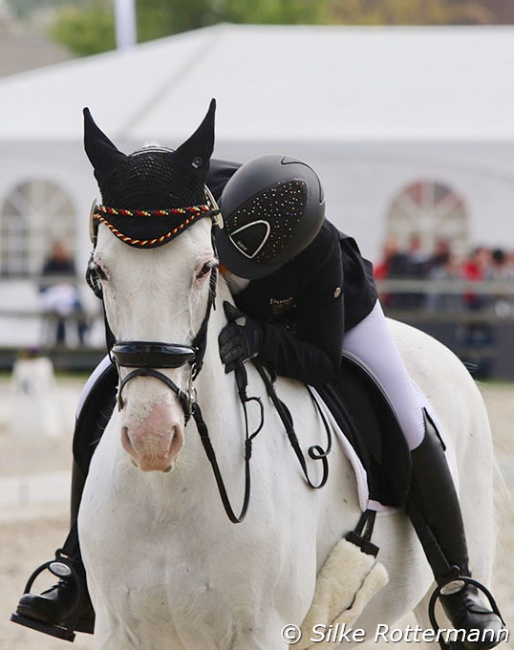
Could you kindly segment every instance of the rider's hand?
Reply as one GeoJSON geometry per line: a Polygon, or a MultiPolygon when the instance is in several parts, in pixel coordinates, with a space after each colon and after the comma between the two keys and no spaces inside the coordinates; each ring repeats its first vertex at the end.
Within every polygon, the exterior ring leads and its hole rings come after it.
{"type": "Polygon", "coordinates": [[[237,364],[255,356],[258,352],[262,340],[263,332],[262,325],[257,321],[248,317],[231,304],[225,301],[223,305],[225,313],[229,322],[219,334],[219,340],[220,356],[222,361],[225,366],[225,372],[228,373],[236,369],[237,364]]]}

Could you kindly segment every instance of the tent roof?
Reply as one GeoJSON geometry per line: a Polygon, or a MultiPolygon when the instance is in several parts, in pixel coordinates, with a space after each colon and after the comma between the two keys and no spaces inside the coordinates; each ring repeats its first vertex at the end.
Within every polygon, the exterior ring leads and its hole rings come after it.
{"type": "Polygon", "coordinates": [[[97,122],[111,137],[139,142],[154,140],[175,146],[196,127],[207,109],[211,97],[218,99],[217,141],[301,141],[306,142],[444,140],[471,141],[514,140],[514,27],[383,27],[297,26],[263,26],[222,24],[135,46],[131,51],[110,52],[0,79],[0,140],[76,140],[82,137],[82,106],[89,106],[97,122]]]}

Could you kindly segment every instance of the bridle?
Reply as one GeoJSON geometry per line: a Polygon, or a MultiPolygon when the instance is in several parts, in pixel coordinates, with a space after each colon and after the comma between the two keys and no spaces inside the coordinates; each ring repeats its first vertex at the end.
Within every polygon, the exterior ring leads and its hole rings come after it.
{"type": "Polygon", "coordinates": [[[112,345],[111,352],[118,367],[129,367],[134,369],[121,379],[118,389],[118,407],[120,411],[123,407],[124,403],[122,395],[123,389],[130,380],[136,377],[152,377],[163,382],[175,393],[184,412],[186,424],[190,418],[195,398],[195,393],[193,383],[202,367],[207,343],[207,332],[211,311],[215,306],[217,279],[217,270],[215,266],[211,271],[209,293],[206,311],[204,318],[196,335],[191,345],[187,345],[175,343],[136,341],[117,342],[112,345]],[[189,378],[186,390],[182,390],[166,375],[158,369],[177,369],[189,363],[189,378]]]}
{"type": "MultiPolygon", "coordinates": [[[[211,271],[208,300],[205,316],[191,345],[153,341],[117,341],[108,324],[104,306],[104,311],[107,345],[109,353],[119,367],[135,368],[122,379],[119,371],[120,381],[118,389],[118,409],[122,409],[124,405],[122,390],[130,380],[139,376],[156,378],[166,384],[176,395],[184,411],[186,423],[191,417],[194,394],[193,382],[202,367],[207,343],[207,329],[211,311],[215,306],[217,279],[217,267],[213,267],[211,271]],[[172,380],[158,370],[169,368],[175,369],[183,366],[189,363],[189,379],[186,391],[179,388],[172,380]]],[[[218,205],[208,187],[204,186],[206,205],[178,209],[153,211],[158,215],[169,211],[183,214],[184,222],[177,225],[172,238],[182,231],[183,227],[188,225],[195,216],[199,218],[209,216],[217,227],[223,228],[223,220],[218,205]]],[[[92,259],[97,241],[98,226],[101,221],[120,239],[131,246],[145,247],[149,241],[135,240],[112,228],[105,216],[112,213],[134,216],[134,211],[114,209],[98,205],[95,200],[91,208],[89,230],[93,248],[92,259]]],[[[94,292],[104,303],[101,289],[88,267],[86,280],[94,292]]],[[[147,211],[136,211],[142,215],[151,216],[147,211]]],[[[166,237],[165,244],[170,239],[166,237]]]]}
{"type": "Polygon", "coordinates": [[[249,505],[251,488],[250,469],[250,460],[252,452],[252,441],[263,427],[263,409],[259,398],[252,397],[248,398],[246,394],[246,371],[241,368],[244,373],[244,380],[238,375],[239,395],[243,406],[245,419],[245,487],[243,503],[240,513],[236,514],[232,507],[209,435],[208,429],[197,401],[193,382],[201,370],[206,349],[208,324],[211,312],[215,307],[217,271],[214,267],[211,272],[208,302],[205,315],[198,332],[190,346],[176,343],[133,341],[117,342],[112,347],[111,352],[118,367],[128,367],[133,368],[120,382],[118,390],[118,409],[122,409],[124,405],[122,394],[123,389],[130,380],[136,377],[152,377],[163,382],[175,393],[184,412],[186,425],[192,415],[195,422],[206,454],[212,468],[226,513],[232,523],[240,523],[244,519],[249,505]],[[182,390],[173,380],[158,370],[169,368],[179,368],[189,363],[189,377],[187,390],[182,390]],[[260,405],[261,417],[259,425],[250,435],[246,404],[251,401],[255,401],[260,405]]]}
{"type": "MultiPolygon", "coordinates": [[[[152,377],[164,383],[176,395],[184,413],[186,425],[192,416],[197,427],[204,449],[212,468],[226,513],[232,523],[239,523],[244,519],[249,505],[251,488],[250,471],[250,460],[252,453],[252,441],[263,427],[263,409],[259,398],[246,397],[246,372],[243,367],[238,374],[238,393],[244,408],[245,430],[245,488],[243,502],[240,513],[236,514],[232,508],[206,424],[196,397],[194,381],[202,369],[207,343],[208,324],[212,310],[216,308],[217,267],[213,267],[211,271],[208,299],[204,317],[197,333],[190,345],[157,341],[116,341],[107,321],[104,307],[107,347],[111,357],[117,365],[120,378],[117,401],[119,411],[124,407],[123,390],[129,381],[137,377],[152,377]],[[161,370],[180,368],[189,364],[189,374],[186,388],[182,389],[161,370]],[[260,422],[256,430],[250,433],[247,406],[251,400],[259,403],[261,414],[260,422]],[[120,368],[132,368],[121,380],[120,368]]],[[[205,187],[208,210],[204,211],[202,216],[210,216],[215,227],[223,227],[222,217],[215,200],[207,187],[205,187]]],[[[92,206],[90,221],[90,235],[92,243],[96,246],[98,226],[98,221],[105,223],[104,217],[100,218],[99,209],[95,201],[92,206]]],[[[103,300],[103,295],[95,278],[88,272],[86,279],[97,296],[103,300]]],[[[119,233],[113,232],[121,239],[130,245],[119,233]]],[[[212,234],[214,251],[216,248],[212,234]]]]}

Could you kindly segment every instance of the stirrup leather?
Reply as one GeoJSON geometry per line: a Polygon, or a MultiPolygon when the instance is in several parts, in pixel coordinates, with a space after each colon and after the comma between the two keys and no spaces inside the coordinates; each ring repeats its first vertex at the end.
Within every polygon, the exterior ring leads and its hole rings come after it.
{"type": "Polygon", "coordinates": [[[37,578],[43,571],[48,570],[59,579],[65,578],[73,581],[76,587],[76,600],[75,605],[69,618],[66,625],[61,625],[45,623],[18,613],[16,612],[12,614],[10,620],[14,622],[43,633],[68,641],[73,642],[75,638],[75,631],[83,599],[85,594],[80,578],[70,559],[61,554],[61,548],[56,553],[55,559],[47,562],[38,567],[32,574],[26,584],[23,595],[30,593],[33,584],[37,578]]]}

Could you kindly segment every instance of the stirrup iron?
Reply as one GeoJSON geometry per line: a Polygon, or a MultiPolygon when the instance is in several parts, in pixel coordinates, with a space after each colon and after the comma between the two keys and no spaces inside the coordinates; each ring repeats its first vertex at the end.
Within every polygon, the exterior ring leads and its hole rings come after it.
{"type": "Polygon", "coordinates": [[[446,642],[439,634],[440,628],[435,615],[435,609],[437,601],[440,597],[445,595],[443,592],[446,587],[453,582],[463,583],[461,589],[468,585],[472,585],[476,587],[478,591],[483,593],[486,597],[489,603],[492,612],[498,616],[504,627],[505,622],[494,598],[491,593],[482,583],[468,576],[462,576],[456,567],[451,575],[441,581],[434,590],[430,598],[428,611],[431,625],[438,639],[441,650],[460,650],[462,646],[458,641],[450,641],[446,642]]]}
{"type": "Polygon", "coordinates": [[[68,641],[73,642],[76,636],[74,631],[76,627],[84,595],[84,592],[81,581],[75,568],[72,561],[61,553],[61,548],[56,553],[55,559],[47,562],[38,567],[32,574],[26,584],[23,595],[30,593],[32,587],[36,579],[43,571],[48,570],[59,579],[65,578],[73,580],[77,590],[75,606],[69,619],[66,626],[46,623],[27,617],[16,612],[11,615],[10,620],[14,622],[43,633],[68,641]]]}

